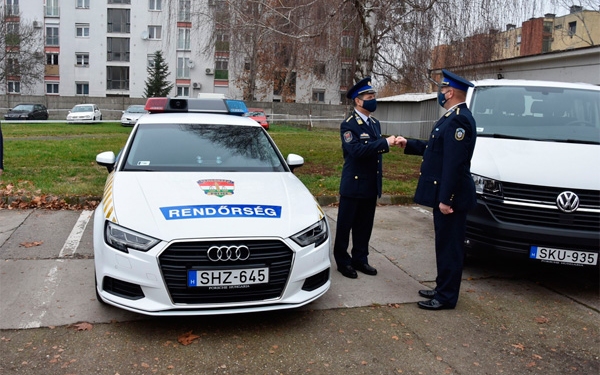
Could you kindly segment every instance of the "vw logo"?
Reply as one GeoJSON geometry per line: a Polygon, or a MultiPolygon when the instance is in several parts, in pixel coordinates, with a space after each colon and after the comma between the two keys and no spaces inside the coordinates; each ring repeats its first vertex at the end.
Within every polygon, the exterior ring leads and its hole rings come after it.
{"type": "Polygon", "coordinates": [[[557,196],[556,202],[557,206],[561,211],[569,213],[574,211],[578,209],[579,203],[579,197],[574,193],[570,191],[564,191],[557,196]]]}
{"type": "Polygon", "coordinates": [[[214,262],[221,261],[235,261],[239,260],[243,261],[248,259],[250,256],[250,251],[248,247],[244,245],[239,246],[212,246],[208,249],[207,254],[208,259],[214,262]]]}

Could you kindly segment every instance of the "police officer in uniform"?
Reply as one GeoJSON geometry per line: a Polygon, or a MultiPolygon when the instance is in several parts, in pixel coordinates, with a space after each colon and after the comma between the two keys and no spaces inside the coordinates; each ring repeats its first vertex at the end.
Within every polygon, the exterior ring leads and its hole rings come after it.
{"type": "Polygon", "coordinates": [[[398,137],[397,144],[405,148],[405,154],[423,155],[421,172],[414,198],[416,203],[433,208],[437,274],[435,290],[420,290],[419,295],[429,300],[417,302],[420,308],[432,310],[451,309],[455,308],[459,295],[464,259],[464,243],[467,211],[475,207],[476,203],[475,187],[470,171],[470,164],[476,140],[476,123],[465,102],[467,89],[474,84],[448,70],[442,70],[443,77],[438,89],[438,103],[447,110],[434,126],[428,141],[398,137]]]}
{"type": "Polygon", "coordinates": [[[340,124],[341,139],[344,161],[340,185],[340,196],[334,252],[334,256],[339,272],[349,278],[357,278],[357,270],[369,275],[377,275],[377,270],[368,263],[368,248],[372,230],[377,199],[381,196],[382,188],[382,154],[390,151],[390,145],[395,144],[395,137],[382,138],[380,124],[376,119],[370,116],[376,109],[377,102],[375,96],[376,92],[371,85],[371,77],[366,77],[358,82],[348,91],[346,96],[353,101],[354,111],[340,124]],[[348,252],[350,233],[352,233],[352,245],[351,256],[348,252]]]}

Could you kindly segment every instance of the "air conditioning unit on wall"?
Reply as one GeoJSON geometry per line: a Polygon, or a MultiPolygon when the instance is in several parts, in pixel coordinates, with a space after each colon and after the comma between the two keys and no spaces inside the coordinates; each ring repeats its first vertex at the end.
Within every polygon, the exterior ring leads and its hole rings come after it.
{"type": "Polygon", "coordinates": [[[192,87],[195,89],[200,89],[202,88],[202,84],[197,82],[193,82],[195,83],[192,83],[192,87]]]}
{"type": "Polygon", "coordinates": [[[36,28],[42,28],[42,23],[39,21],[33,21],[33,27],[36,28]]]}
{"type": "Polygon", "coordinates": [[[207,68],[205,69],[206,75],[213,75],[214,73],[214,69],[210,68],[207,68]]]}

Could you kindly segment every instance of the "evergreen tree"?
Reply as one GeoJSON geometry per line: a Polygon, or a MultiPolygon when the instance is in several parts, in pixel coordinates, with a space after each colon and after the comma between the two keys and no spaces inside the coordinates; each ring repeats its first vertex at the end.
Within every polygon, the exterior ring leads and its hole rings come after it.
{"type": "Polygon", "coordinates": [[[147,68],[148,78],[145,83],[146,85],[144,93],[144,97],[148,98],[151,97],[163,97],[168,96],[174,85],[167,80],[170,73],[166,62],[162,54],[161,50],[155,52],[154,57],[153,64],[147,68]]]}

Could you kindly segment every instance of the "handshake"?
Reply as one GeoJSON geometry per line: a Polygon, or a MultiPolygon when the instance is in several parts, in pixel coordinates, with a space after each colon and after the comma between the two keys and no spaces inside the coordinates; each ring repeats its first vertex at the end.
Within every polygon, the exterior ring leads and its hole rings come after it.
{"type": "Polygon", "coordinates": [[[391,135],[392,136],[387,137],[388,145],[391,146],[395,146],[393,145],[400,146],[401,148],[405,148],[407,143],[407,141],[404,137],[391,135]]]}

